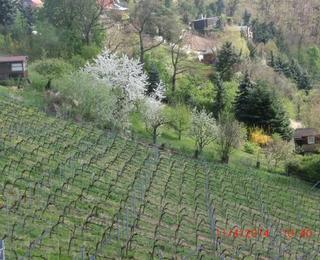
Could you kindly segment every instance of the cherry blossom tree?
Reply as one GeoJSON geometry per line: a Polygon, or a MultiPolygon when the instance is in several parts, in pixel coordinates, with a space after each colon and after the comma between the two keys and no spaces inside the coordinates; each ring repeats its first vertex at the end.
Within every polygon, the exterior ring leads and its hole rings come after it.
{"type": "Polygon", "coordinates": [[[192,111],[192,116],[190,132],[191,136],[193,136],[195,140],[195,147],[196,145],[195,155],[196,159],[201,154],[205,146],[209,145],[212,142],[216,139],[217,134],[217,126],[216,121],[213,117],[211,113],[208,114],[204,109],[198,112],[196,108],[192,111]]]}
{"type": "Polygon", "coordinates": [[[116,54],[111,53],[107,50],[104,50],[102,54],[97,57],[93,62],[85,66],[84,71],[94,76],[95,79],[103,83],[105,87],[110,89],[117,99],[115,103],[116,105],[116,109],[114,109],[113,117],[115,121],[122,122],[122,128],[129,128],[129,116],[133,109],[135,104],[144,100],[145,98],[145,90],[148,78],[143,69],[143,65],[137,60],[128,58],[126,55],[119,56],[116,54]]]}
{"type": "Polygon", "coordinates": [[[102,54],[97,57],[93,62],[85,67],[84,70],[94,75],[98,79],[103,81],[113,88],[121,91],[124,95],[128,102],[132,102],[143,99],[148,77],[143,70],[143,66],[138,60],[127,58],[129,57],[125,55],[119,56],[116,54],[110,53],[109,50],[104,50],[102,54]]]}
{"type": "Polygon", "coordinates": [[[164,83],[160,82],[152,95],[153,96],[147,97],[145,99],[142,114],[144,122],[145,122],[146,130],[148,132],[152,135],[153,144],[157,144],[157,137],[159,136],[160,132],[160,128],[164,125],[168,123],[168,120],[166,116],[165,109],[166,106],[162,103],[161,104],[161,100],[165,97],[164,92],[164,83]]]}

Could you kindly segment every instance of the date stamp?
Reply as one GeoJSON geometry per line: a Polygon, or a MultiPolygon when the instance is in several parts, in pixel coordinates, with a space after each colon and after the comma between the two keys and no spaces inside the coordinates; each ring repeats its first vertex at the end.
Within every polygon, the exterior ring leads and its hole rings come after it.
{"type": "Polygon", "coordinates": [[[254,239],[259,238],[257,237],[265,238],[269,237],[270,234],[268,229],[265,229],[265,230],[261,228],[257,229],[244,229],[234,228],[232,229],[216,229],[216,236],[219,237],[237,238],[254,239]]]}
{"type": "MultiPolygon", "coordinates": [[[[269,238],[271,235],[271,231],[268,229],[259,228],[247,229],[241,229],[236,227],[236,228],[225,229],[221,229],[217,228],[215,232],[217,237],[233,238],[235,239],[239,238],[250,239],[265,238],[269,238]]],[[[284,238],[288,240],[290,240],[294,238],[299,239],[311,239],[315,237],[316,237],[317,233],[311,229],[309,228],[304,228],[298,229],[286,228],[288,229],[283,229],[280,231],[280,235],[284,238]]],[[[319,235],[320,237],[320,232],[319,235]]]]}

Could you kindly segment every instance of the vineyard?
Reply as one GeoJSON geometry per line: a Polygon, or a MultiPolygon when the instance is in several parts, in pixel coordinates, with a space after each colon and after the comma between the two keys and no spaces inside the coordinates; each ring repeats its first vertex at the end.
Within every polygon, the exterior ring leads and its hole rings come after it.
{"type": "Polygon", "coordinates": [[[198,259],[244,259],[320,259],[320,192],[294,179],[251,170],[247,172],[194,160],[112,134],[108,134],[92,127],[82,127],[69,122],[48,117],[12,100],[0,101],[0,239],[4,240],[7,259],[198,259]]]}

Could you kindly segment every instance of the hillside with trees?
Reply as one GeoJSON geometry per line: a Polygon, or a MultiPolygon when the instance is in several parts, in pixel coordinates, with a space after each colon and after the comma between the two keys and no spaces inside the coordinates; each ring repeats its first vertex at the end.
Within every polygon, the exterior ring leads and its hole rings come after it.
{"type": "Polygon", "coordinates": [[[16,0],[0,0],[0,159],[0,242],[5,241],[7,258],[84,259],[143,259],[168,258],[181,259],[242,258],[254,256],[258,259],[318,259],[320,242],[317,229],[319,225],[320,151],[320,5],[317,0],[152,0],[48,0],[38,1],[16,0]]]}

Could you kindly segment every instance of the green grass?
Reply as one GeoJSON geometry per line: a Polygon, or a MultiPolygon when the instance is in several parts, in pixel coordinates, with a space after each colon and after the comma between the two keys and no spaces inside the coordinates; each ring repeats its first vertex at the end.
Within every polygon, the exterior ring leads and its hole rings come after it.
{"type": "MultiPolygon", "coordinates": [[[[186,155],[191,157],[194,156],[195,146],[195,141],[188,133],[188,131],[184,132],[181,140],[178,140],[178,135],[173,129],[168,126],[161,127],[160,135],[157,140],[158,145],[164,144],[166,148],[172,149],[178,152],[186,155]]],[[[232,151],[229,163],[232,167],[235,167],[245,169],[253,169],[256,167],[257,159],[257,154],[250,154],[245,152],[242,147],[239,149],[232,151]]],[[[148,143],[152,143],[152,137],[150,133],[146,131],[145,126],[143,122],[139,113],[134,113],[131,118],[132,127],[133,131],[137,138],[144,141],[148,143]]],[[[219,163],[219,157],[217,144],[213,142],[204,148],[203,154],[199,157],[202,159],[211,162],[219,163]]],[[[263,155],[260,156],[261,168],[267,172],[269,170],[268,165],[263,155]]],[[[277,174],[282,174],[284,171],[284,165],[280,165],[277,169],[273,169],[273,172],[277,174]]]]}
{"type": "MultiPolygon", "coordinates": [[[[81,253],[88,259],[90,255],[100,259],[120,259],[181,258],[185,257],[206,259],[225,258],[252,258],[258,255],[263,259],[301,257],[311,259],[319,255],[318,249],[320,242],[317,236],[307,239],[297,237],[290,241],[281,234],[282,229],[293,228],[297,231],[307,227],[317,232],[320,224],[318,216],[320,191],[311,191],[310,185],[294,179],[249,169],[243,170],[238,167],[228,167],[179,155],[167,150],[162,151],[140,142],[135,142],[88,126],[82,127],[69,122],[51,118],[14,99],[0,97],[0,233],[6,244],[6,255],[9,260],[18,257],[37,259],[81,259],[81,253]],[[254,229],[259,227],[270,230],[270,238],[247,239],[243,237],[232,239],[222,235],[218,247],[214,246],[220,238],[213,236],[215,230],[231,229],[236,225],[242,229],[254,229]],[[199,252],[195,249],[201,245],[203,250],[199,252]],[[287,246],[287,251],[281,250],[287,246]]],[[[175,139],[169,132],[168,137],[175,139]]]]}
{"type": "Polygon", "coordinates": [[[241,37],[241,34],[239,30],[238,31],[238,26],[228,26],[230,27],[226,27],[225,31],[218,33],[216,38],[217,44],[219,47],[224,44],[222,43],[228,42],[226,41],[232,42],[233,46],[239,51],[243,51],[242,52],[243,55],[247,55],[249,54],[249,50],[246,41],[246,39],[241,37]]]}

